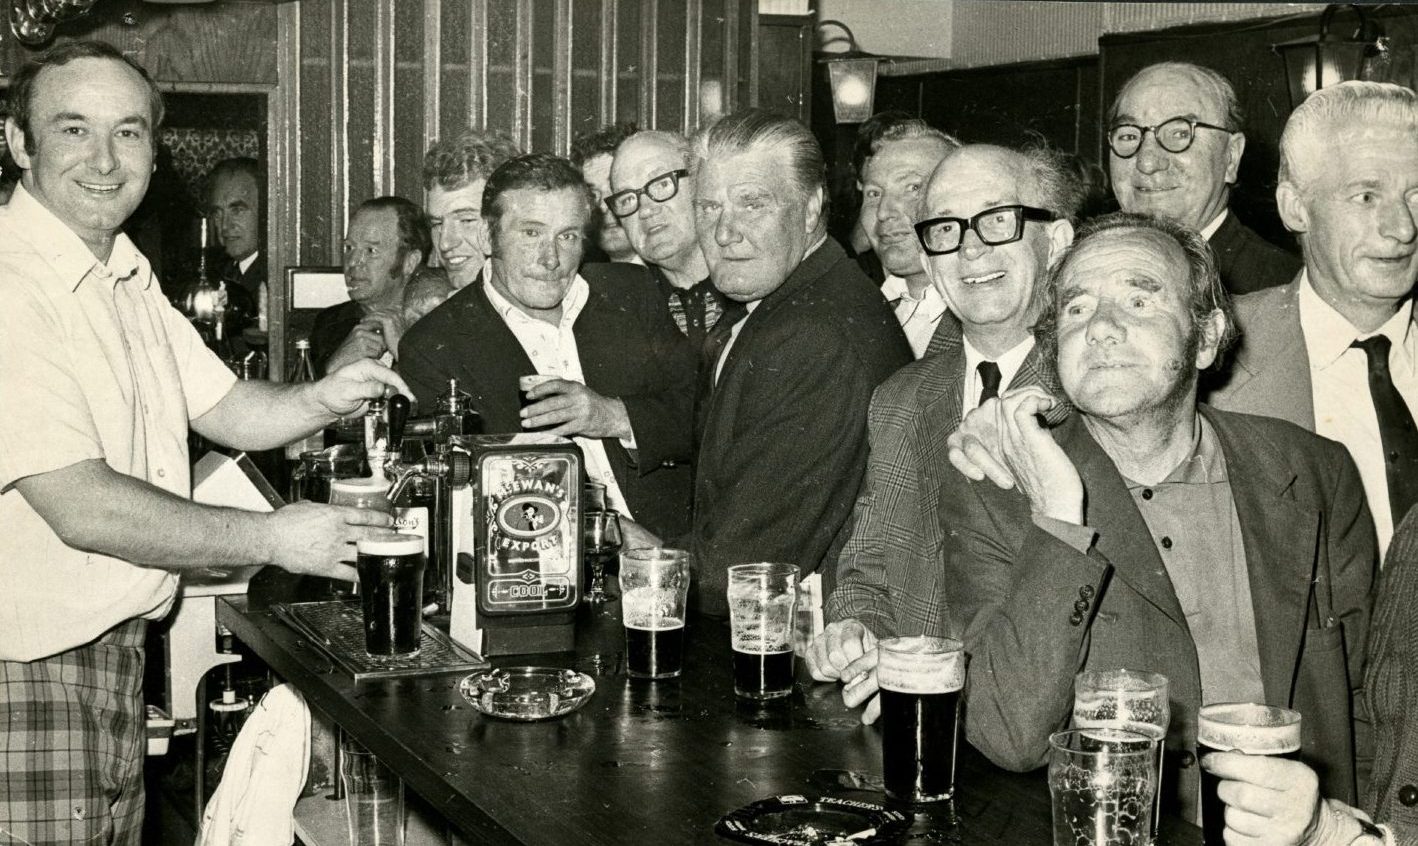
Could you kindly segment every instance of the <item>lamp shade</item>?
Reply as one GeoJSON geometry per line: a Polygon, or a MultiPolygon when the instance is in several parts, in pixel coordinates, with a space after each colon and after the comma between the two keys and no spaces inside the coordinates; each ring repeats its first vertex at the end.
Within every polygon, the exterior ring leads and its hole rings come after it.
{"type": "Polygon", "coordinates": [[[832,94],[835,121],[839,124],[863,123],[873,114],[878,58],[837,58],[826,62],[832,94]]]}
{"type": "Polygon", "coordinates": [[[1297,107],[1311,94],[1320,89],[1343,82],[1363,78],[1364,62],[1370,54],[1378,52],[1385,41],[1376,24],[1371,23],[1361,7],[1352,7],[1360,18],[1360,24],[1353,36],[1346,37],[1329,32],[1331,20],[1340,6],[1330,4],[1322,15],[1319,34],[1274,45],[1273,49],[1280,54],[1285,64],[1288,89],[1292,108],[1297,107]]]}

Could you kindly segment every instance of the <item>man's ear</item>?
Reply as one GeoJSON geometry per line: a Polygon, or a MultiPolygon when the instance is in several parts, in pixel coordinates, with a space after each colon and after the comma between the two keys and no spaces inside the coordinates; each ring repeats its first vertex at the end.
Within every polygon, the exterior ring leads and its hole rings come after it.
{"type": "Polygon", "coordinates": [[[806,232],[810,234],[817,230],[821,222],[824,203],[824,190],[823,186],[818,186],[810,196],[807,203],[805,219],[806,232]]]}
{"type": "Polygon", "coordinates": [[[1235,132],[1230,137],[1227,143],[1227,163],[1225,173],[1225,184],[1232,185],[1237,181],[1239,167],[1246,144],[1246,138],[1243,132],[1235,132]]]}
{"type": "Polygon", "coordinates": [[[6,117],[4,124],[4,133],[7,146],[10,154],[20,168],[26,170],[30,169],[31,165],[30,157],[26,147],[26,138],[13,117],[6,117]]]}
{"type": "Polygon", "coordinates": [[[1201,339],[1197,349],[1195,365],[1197,370],[1204,370],[1212,365],[1217,356],[1219,344],[1227,326],[1227,316],[1221,309],[1214,309],[1201,326],[1201,339]]]}
{"type": "Polygon", "coordinates": [[[402,263],[403,278],[407,281],[420,266],[424,264],[427,258],[421,250],[411,249],[406,251],[402,263]]]}
{"type": "Polygon", "coordinates": [[[1057,259],[1072,243],[1074,239],[1074,229],[1072,223],[1066,219],[1051,222],[1046,225],[1049,239],[1048,265],[1052,266],[1057,259]]]}
{"type": "Polygon", "coordinates": [[[492,238],[491,227],[488,221],[484,218],[480,216],[474,228],[474,239],[479,248],[484,256],[491,256],[493,251],[492,246],[492,238]]]}
{"type": "Polygon", "coordinates": [[[1309,232],[1308,210],[1303,196],[1298,187],[1290,179],[1279,183],[1276,189],[1277,206],[1282,222],[1289,231],[1299,233],[1309,232]]]}

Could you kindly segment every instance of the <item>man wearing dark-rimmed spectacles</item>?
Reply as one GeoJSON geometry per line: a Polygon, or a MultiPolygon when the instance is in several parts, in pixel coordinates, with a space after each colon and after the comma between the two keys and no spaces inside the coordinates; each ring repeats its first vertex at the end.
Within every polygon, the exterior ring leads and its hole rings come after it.
{"type": "Polygon", "coordinates": [[[1235,183],[1245,146],[1244,120],[1235,91],[1227,79],[1213,70],[1188,63],[1168,62],[1145,67],[1123,85],[1109,112],[1106,124],[1110,176],[1115,196],[1124,211],[1168,219],[1199,232],[1211,245],[1223,283],[1234,294],[1285,284],[1298,272],[1300,264],[1297,257],[1267,242],[1243,224],[1228,208],[1231,186],[1235,183]]]}
{"type": "Polygon", "coordinates": [[[709,282],[709,270],[696,236],[691,199],[695,189],[687,166],[691,155],[689,140],[677,134],[645,130],[630,137],[618,147],[610,172],[611,194],[604,200],[608,212],[618,219],[636,253],[645,261],[680,331],[688,337],[695,350],[702,350],[708,332],[716,325],[728,302],[709,282]]]}

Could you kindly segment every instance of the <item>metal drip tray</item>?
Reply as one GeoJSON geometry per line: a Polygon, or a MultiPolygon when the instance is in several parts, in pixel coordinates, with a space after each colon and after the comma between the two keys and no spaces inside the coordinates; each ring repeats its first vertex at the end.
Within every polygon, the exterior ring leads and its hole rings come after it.
{"type": "Polygon", "coordinates": [[[292,603],[274,603],[270,608],[277,617],[307,638],[357,681],[472,671],[488,668],[491,664],[481,656],[454,643],[449,636],[425,620],[423,624],[421,647],[417,653],[404,656],[372,656],[365,652],[362,611],[358,599],[292,603]]]}

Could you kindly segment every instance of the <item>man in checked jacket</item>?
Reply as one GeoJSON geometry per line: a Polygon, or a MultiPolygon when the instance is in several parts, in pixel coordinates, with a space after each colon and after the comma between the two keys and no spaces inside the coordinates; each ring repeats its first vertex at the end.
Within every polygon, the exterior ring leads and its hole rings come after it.
{"type": "Polygon", "coordinates": [[[852,534],[838,560],[838,583],[827,602],[828,627],[809,649],[808,663],[817,679],[849,682],[842,695],[850,708],[869,700],[862,720],[874,722],[878,711],[874,674],[868,673],[877,637],[947,633],[946,599],[941,580],[945,537],[938,514],[942,477],[951,472],[944,443],[964,414],[1005,389],[1027,385],[1053,385],[1052,372],[1043,366],[1031,332],[1038,315],[1037,289],[1054,257],[1071,243],[1081,190],[1054,154],[1041,150],[1013,150],[987,145],[969,145],[949,153],[931,175],[916,220],[927,272],[950,306],[922,359],[901,369],[874,392],[868,419],[870,457],[866,477],[854,508],[852,534]]]}

